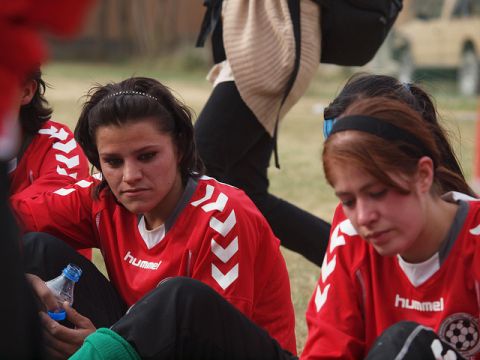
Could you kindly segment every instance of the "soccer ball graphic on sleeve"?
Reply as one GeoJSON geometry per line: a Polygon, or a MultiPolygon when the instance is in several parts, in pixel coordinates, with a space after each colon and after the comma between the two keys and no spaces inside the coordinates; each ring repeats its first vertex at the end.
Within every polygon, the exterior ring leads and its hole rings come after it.
{"type": "Polygon", "coordinates": [[[457,351],[464,356],[467,357],[475,355],[480,350],[479,331],[478,320],[471,315],[466,313],[456,313],[446,318],[443,322],[439,330],[439,334],[442,339],[450,344],[457,351]]]}

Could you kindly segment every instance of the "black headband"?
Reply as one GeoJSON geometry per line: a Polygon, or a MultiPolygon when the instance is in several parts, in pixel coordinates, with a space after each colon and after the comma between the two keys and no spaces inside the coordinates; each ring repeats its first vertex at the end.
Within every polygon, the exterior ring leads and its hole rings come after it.
{"type": "Polygon", "coordinates": [[[359,115],[349,115],[341,118],[335,121],[329,136],[335,133],[350,130],[355,130],[365,132],[379,137],[389,141],[402,141],[413,145],[421,150],[422,154],[428,156],[435,162],[430,150],[416,137],[407,131],[392,124],[374,117],[359,115]]]}

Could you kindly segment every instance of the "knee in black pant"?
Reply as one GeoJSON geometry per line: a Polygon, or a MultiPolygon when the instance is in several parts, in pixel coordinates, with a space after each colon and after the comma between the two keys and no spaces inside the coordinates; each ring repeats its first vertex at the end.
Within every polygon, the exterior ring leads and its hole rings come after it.
{"type": "Polygon", "coordinates": [[[40,276],[41,278],[48,279],[53,276],[58,275],[65,266],[74,259],[80,256],[74,249],[59,239],[47,233],[36,232],[32,232],[24,235],[22,239],[23,245],[23,251],[25,267],[25,271],[40,276]]]}
{"type": "Polygon", "coordinates": [[[180,277],[165,279],[154,289],[134,304],[127,312],[112,328],[121,334],[125,332],[132,333],[143,332],[145,331],[140,329],[158,329],[158,325],[164,328],[169,328],[170,331],[181,324],[190,324],[190,320],[194,318],[198,320],[207,315],[205,309],[211,309],[216,304],[225,302],[228,306],[232,306],[211,288],[199,281],[190,278],[180,277]]]}
{"type": "Polygon", "coordinates": [[[24,235],[22,239],[25,252],[26,251],[47,251],[45,250],[51,251],[55,251],[66,246],[62,241],[55,237],[47,233],[37,232],[31,232],[24,235]]]}
{"type": "Polygon", "coordinates": [[[199,310],[210,303],[216,298],[222,298],[214,290],[200,281],[185,277],[174,277],[163,280],[156,288],[151,291],[130,308],[127,314],[136,316],[140,313],[145,314],[150,313],[149,317],[154,316],[156,312],[160,317],[164,315],[158,313],[168,309],[168,313],[172,314],[173,311],[180,316],[188,312],[199,310]]]}
{"type": "Polygon", "coordinates": [[[171,344],[175,344],[180,341],[185,341],[184,334],[199,333],[197,327],[204,327],[208,312],[208,305],[212,305],[216,296],[221,297],[216,292],[203,283],[189,278],[175,277],[163,281],[154,289],[132,306],[122,318],[110,328],[119,334],[134,346],[138,353],[143,357],[152,358],[162,349],[170,349],[171,344]]]}

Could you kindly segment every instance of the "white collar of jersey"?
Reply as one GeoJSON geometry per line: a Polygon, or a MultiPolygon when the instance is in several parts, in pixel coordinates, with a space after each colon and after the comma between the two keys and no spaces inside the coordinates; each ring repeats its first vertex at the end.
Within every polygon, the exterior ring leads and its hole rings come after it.
{"type": "Polygon", "coordinates": [[[164,239],[165,235],[165,224],[163,224],[153,230],[149,230],[146,228],[145,217],[141,215],[138,225],[138,229],[148,249],[151,249],[158,244],[164,239]]]}
{"type": "Polygon", "coordinates": [[[446,193],[441,196],[442,199],[448,202],[457,202],[461,200],[466,201],[479,201],[480,199],[475,198],[463,193],[455,191],[451,191],[446,193]]]}
{"type": "Polygon", "coordinates": [[[400,255],[397,255],[398,261],[400,267],[403,271],[414,287],[418,287],[425,282],[439,270],[440,266],[439,254],[437,251],[432,257],[423,262],[419,263],[409,263],[404,260],[400,255]]]}

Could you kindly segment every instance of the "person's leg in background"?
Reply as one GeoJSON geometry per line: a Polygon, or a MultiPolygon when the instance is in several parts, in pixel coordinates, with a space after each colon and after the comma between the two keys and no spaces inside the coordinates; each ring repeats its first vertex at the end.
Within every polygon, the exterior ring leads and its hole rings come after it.
{"type": "Polygon", "coordinates": [[[234,82],[230,81],[220,83],[216,86],[198,118],[195,124],[195,135],[199,153],[207,169],[207,174],[221,181],[243,189],[254,202],[265,217],[283,246],[302,255],[320,267],[327,246],[330,230],[330,224],[284,200],[277,198],[268,192],[269,182],[267,176],[267,171],[273,150],[274,141],[260,123],[242,99],[234,82]]]}
{"type": "Polygon", "coordinates": [[[111,283],[97,268],[93,263],[62,241],[46,233],[28,233],[23,238],[25,266],[25,272],[34,274],[46,281],[56,278],[69,263],[73,263],[81,268],[82,274],[79,281],[75,286],[73,307],[82,315],[90,319],[96,327],[109,327],[121,317],[127,311],[127,306],[111,283]]]}

